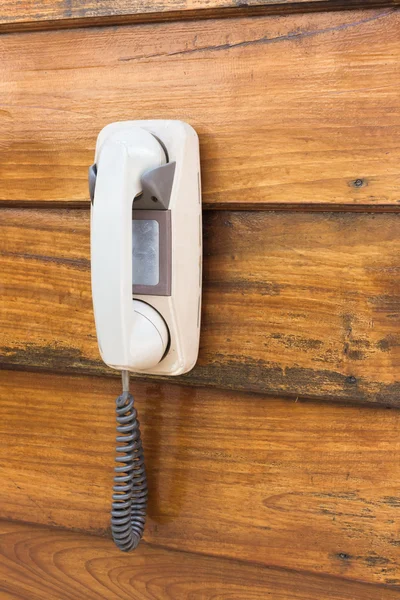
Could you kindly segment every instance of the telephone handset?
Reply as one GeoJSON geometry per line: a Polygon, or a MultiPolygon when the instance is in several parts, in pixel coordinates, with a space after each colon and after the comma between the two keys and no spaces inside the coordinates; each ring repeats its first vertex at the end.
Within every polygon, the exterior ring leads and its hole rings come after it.
{"type": "Polygon", "coordinates": [[[181,121],[120,121],[106,126],[98,135],[94,164],[89,170],[89,185],[91,200],[91,261],[93,305],[99,349],[103,361],[111,367],[122,371],[123,392],[117,400],[117,450],[111,523],[114,541],[124,551],[136,548],[143,534],[147,500],[147,486],[141,439],[133,398],[129,392],[129,372],[142,374],[177,375],[190,371],[197,360],[200,330],[202,251],[200,165],[198,136],[192,127],[181,121]]]}

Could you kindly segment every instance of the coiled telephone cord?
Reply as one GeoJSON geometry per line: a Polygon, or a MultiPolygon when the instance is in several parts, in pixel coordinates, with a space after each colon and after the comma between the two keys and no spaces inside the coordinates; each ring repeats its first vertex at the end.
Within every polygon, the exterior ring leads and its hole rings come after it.
{"type": "Polygon", "coordinates": [[[115,475],[113,489],[111,519],[111,528],[113,539],[118,548],[126,552],[137,547],[143,535],[146,517],[148,490],[143,450],[140,431],[140,426],[134,406],[134,399],[129,390],[129,371],[122,371],[122,382],[123,392],[116,400],[117,439],[115,475]]]}

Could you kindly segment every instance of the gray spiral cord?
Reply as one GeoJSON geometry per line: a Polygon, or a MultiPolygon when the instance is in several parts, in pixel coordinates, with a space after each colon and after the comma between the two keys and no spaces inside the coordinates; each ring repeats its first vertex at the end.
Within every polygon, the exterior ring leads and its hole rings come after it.
{"type": "Polygon", "coordinates": [[[143,449],[140,432],[140,425],[137,419],[137,412],[134,406],[134,399],[129,390],[129,371],[122,371],[122,382],[123,392],[116,400],[117,437],[116,460],[114,483],[112,500],[111,523],[111,528],[113,539],[118,548],[126,552],[137,547],[143,535],[145,523],[148,491],[143,449]]]}

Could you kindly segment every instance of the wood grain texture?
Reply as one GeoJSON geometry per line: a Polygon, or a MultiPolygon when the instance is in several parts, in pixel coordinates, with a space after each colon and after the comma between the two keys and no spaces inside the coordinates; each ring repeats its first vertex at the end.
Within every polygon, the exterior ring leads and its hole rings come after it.
{"type": "MultiPolygon", "coordinates": [[[[204,214],[204,288],[200,356],[195,370],[177,381],[200,385],[207,385],[258,392],[377,403],[399,406],[399,378],[400,366],[399,297],[400,215],[371,215],[336,213],[313,213],[225,212],[221,211],[204,214]]],[[[0,364],[4,366],[62,371],[110,373],[99,358],[93,318],[90,283],[89,240],[89,214],[85,211],[6,209],[0,213],[0,252],[2,279],[0,322],[0,364]]]]}
{"type": "Polygon", "coordinates": [[[144,543],[132,554],[123,554],[115,549],[110,541],[70,532],[64,532],[20,524],[0,522],[0,589],[3,600],[133,600],[250,600],[322,600],[395,600],[398,596],[398,591],[387,588],[293,572],[280,571],[246,564],[152,547],[144,543]]]}
{"type": "Polygon", "coordinates": [[[294,12],[305,12],[321,10],[335,10],[374,7],[394,7],[400,4],[398,0],[247,0],[243,2],[236,0],[160,0],[156,2],[150,0],[12,0],[2,0],[0,11],[0,32],[48,29],[87,26],[138,23],[164,20],[221,17],[262,14],[282,14],[294,12]]]}
{"type": "Polygon", "coordinates": [[[399,210],[400,164],[399,90],[400,62],[400,13],[391,9],[378,10],[169,23],[80,30],[3,35],[0,39],[2,97],[0,115],[0,200],[4,203],[88,204],[87,167],[93,161],[95,141],[99,130],[109,122],[130,119],[167,118],[187,120],[200,133],[204,207],[223,208],[250,208],[337,207],[399,210]]]}
{"type": "MultiPolygon", "coordinates": [[[[150,490],[149,515],[144,540],[163,547],[288,569],[394,586],[400,586],[399,494],[400,488],[400,411],[265,399],[251,395],[162,384],[134,382],[133,389],[141,423],[150,490]]],[[[0,376],[0,517],[83,531],[108,537],[115,438],[114,399],[120,392],[120,383],[109,379],[62,376],[1,371],[0,376]]]]}

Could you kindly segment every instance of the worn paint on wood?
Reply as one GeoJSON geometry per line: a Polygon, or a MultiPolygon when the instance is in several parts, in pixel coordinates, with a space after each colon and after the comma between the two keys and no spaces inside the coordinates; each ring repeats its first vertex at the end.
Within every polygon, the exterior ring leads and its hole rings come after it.
{"type": "MultiPolygon", "coordinates": [[[[400,215],[372,215],[332,213],[213,212],[204,215],[204,289],[200,357],[195,370],[177,381],[258,392],[381,403],[399,407],[400,337],[399,327],[400,295],[399,261],[400,251],[400,215]]],[[[0,214],[0,251],[2,278],[0,325],[0,362],[3,366],[63,371],[109,373],[99,358],[92,311],[89,253],[89,214],[82,210],[69,211],[9,209],[0,214]]]]}
{"type": "MultiPolygon", "coordinates": [[[[399,495],[400,485],[400,411],[304,403],[257,396],[163,384],[133,382],[132,386],[141,423],[150,489],[149,516],[144,540],[150,543],[176,549],[288,569],[388,585],[400,585],[399,495]]],[[[97,377],[89,378],[2,371],[0,375],[0,461],[1,465],[0,514],[2,519],[21,520],[108,536],[115,440],[114,398],[120,393],[120,382],[97,377]]]]}
{"type": "Polygon", "coordinates": [[[97,133],[109,122],[130,119],[167,118],[187,120],[200,134],[204,206],[216,208],[335,207],[399,210],[400,168],[400,89],[398,85],[400,73],[400,13],[389,8],[377,11],[351,11],[288,16],[213,20],[9,35],[0,37],[2,100],[0,115],[0,200],[7,203],[88,203],[87,168],[92,161],[97,133]]]}
{"type": "Polygon", "coordinates": [[[22,524],[0,522],[0,589],[3,599],[36,600],[134,600],[192,600],[196,598],[203,600],[216,600],[228,598],[234,600],[253,600],[277,599],[282,600],[364,600],[396,600],[399,592],[388,588],[295,572],[288,572],[230,560],[218,559],[159,548],[142,543],[134,553],[124,554],[118,551],[110,541],[80,534],[22,524]]]}

